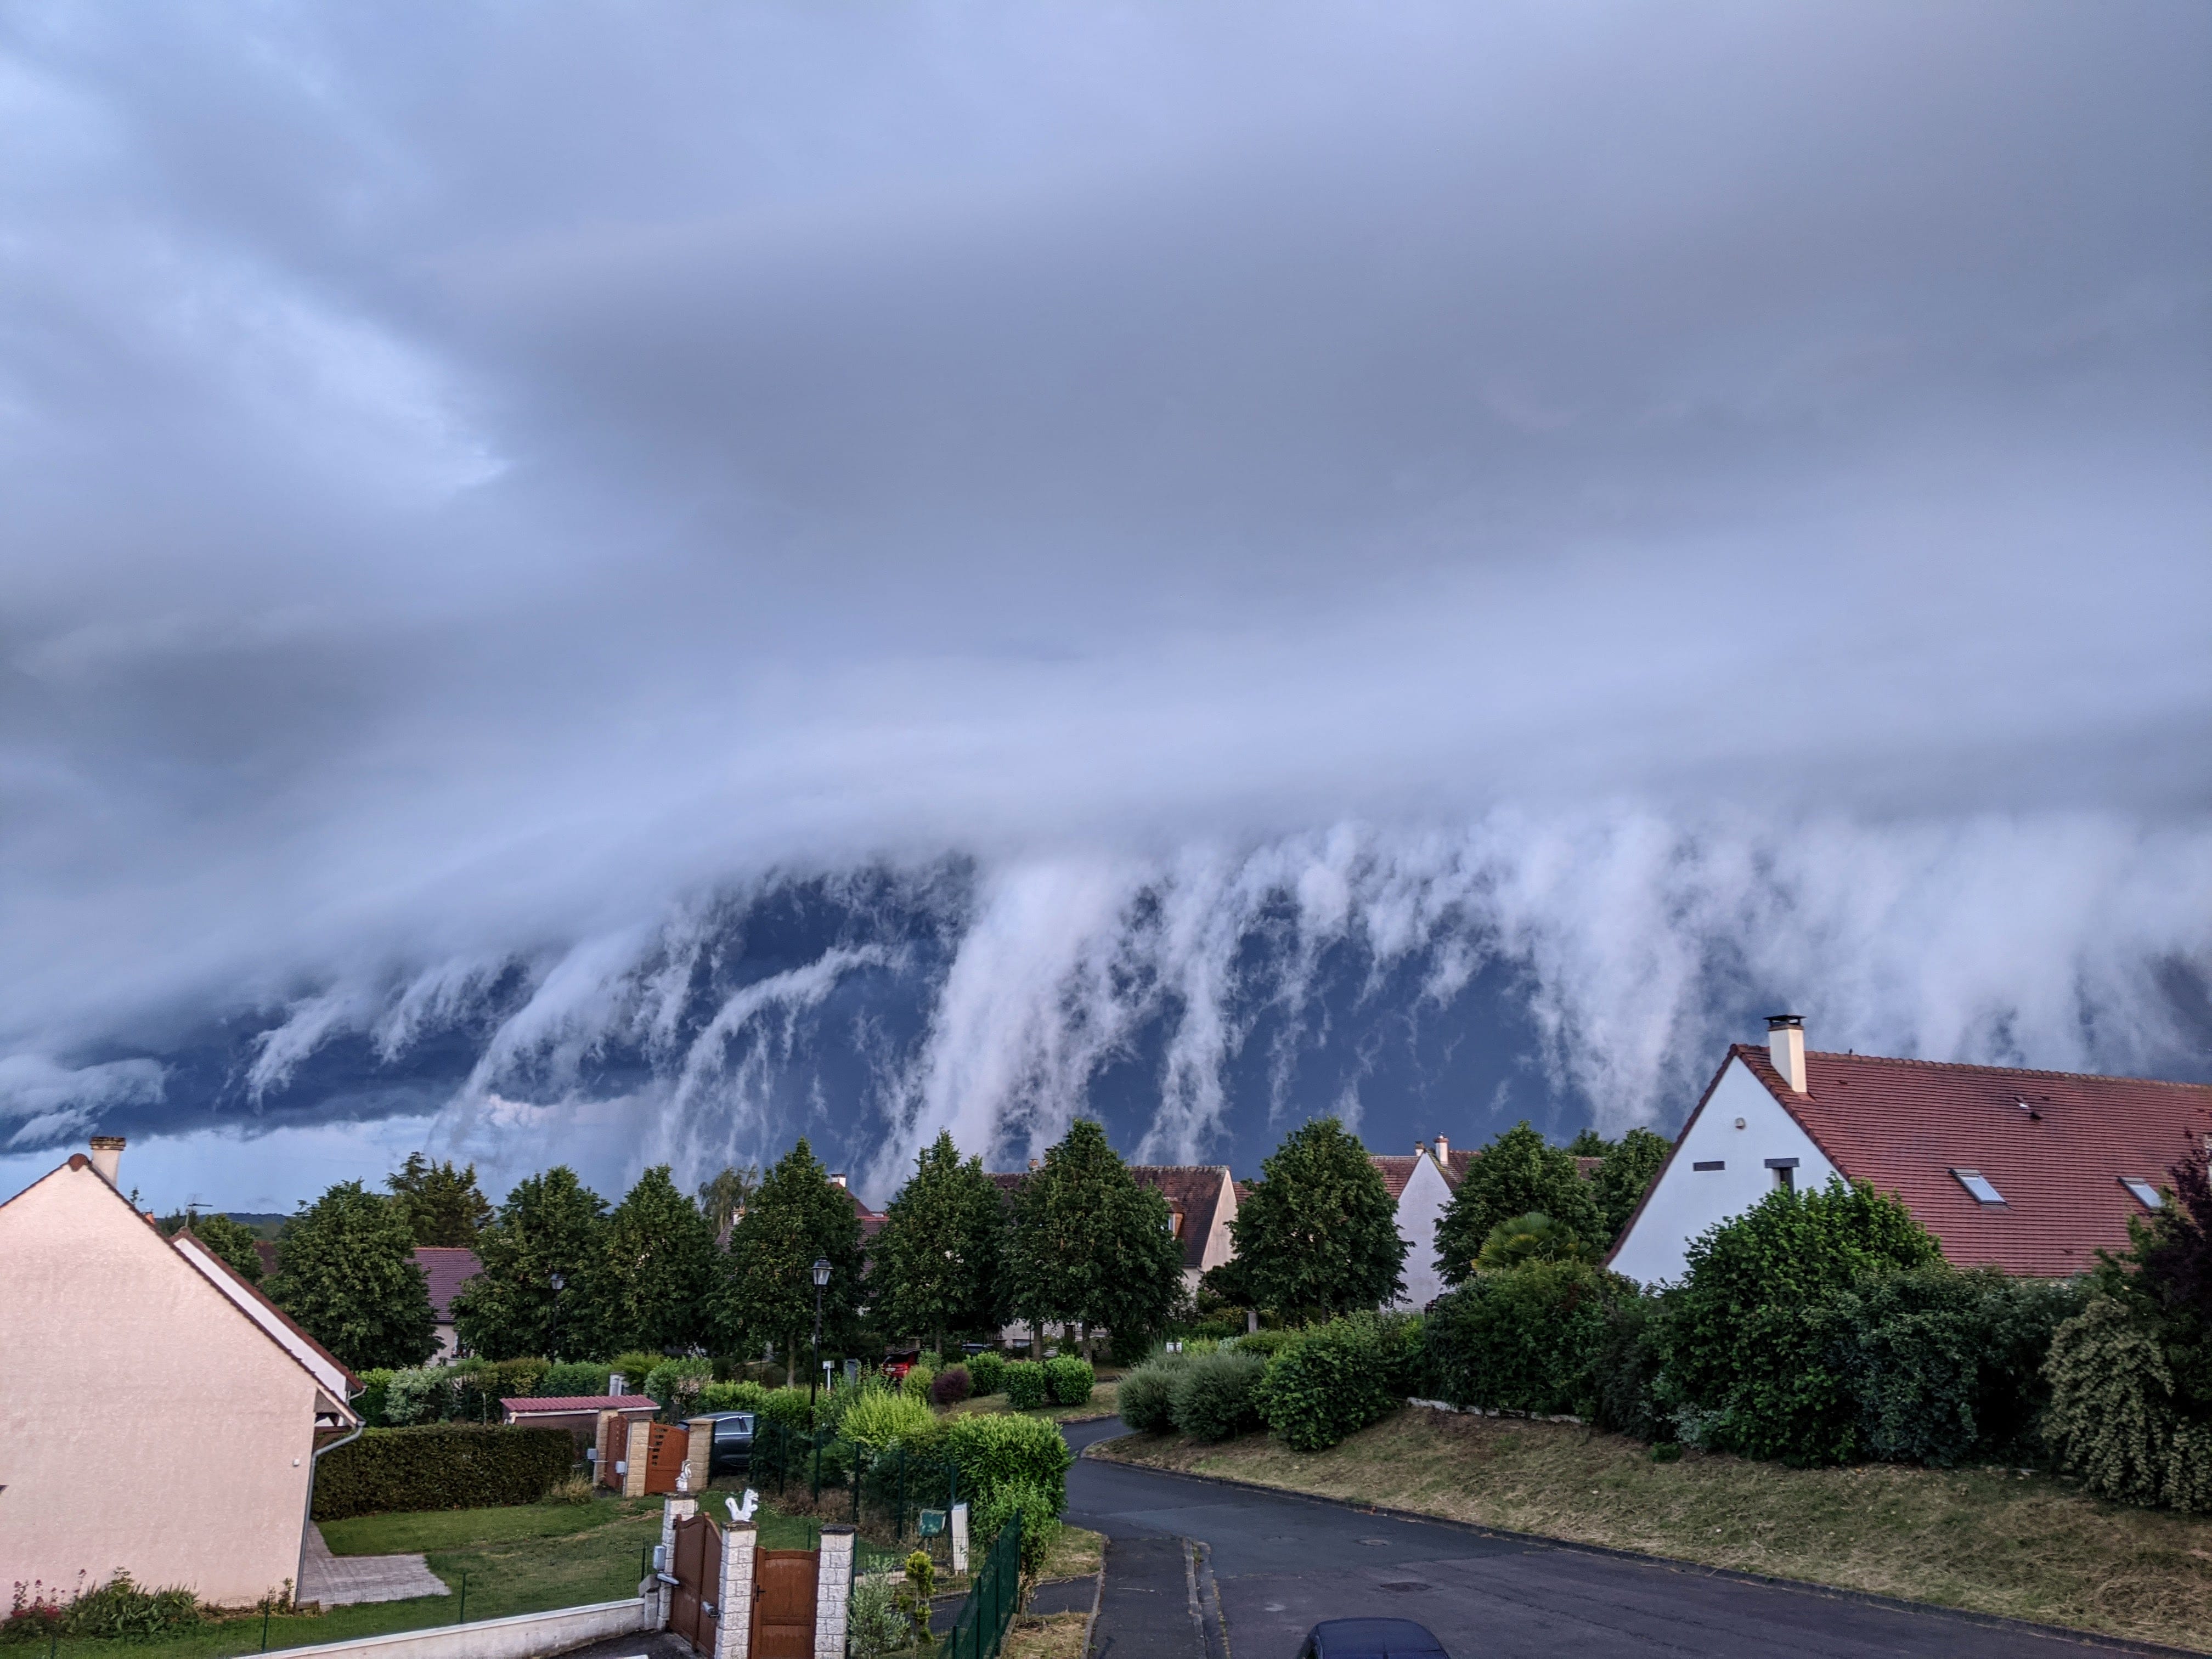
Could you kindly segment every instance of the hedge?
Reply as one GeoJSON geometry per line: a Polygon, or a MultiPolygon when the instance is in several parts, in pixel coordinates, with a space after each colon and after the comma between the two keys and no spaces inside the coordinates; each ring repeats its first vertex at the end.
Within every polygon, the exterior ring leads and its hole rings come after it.
{"type": "Polygon", "coordinates": [[[1043,1407],[1048,1404],[1050,1390],[1048,1376],[1045,1365],[1035,1362],[1023,1361],[1008,1364],[1001,1373],[1001,1386],[1013,1410],[1026,1411],[1043,1407]]]}
{"type": "Polygon", "coordinates": [[[1055,1515],[1066,1502],[1065,1477],[1074,1455],[1055,1425],[1043,1419],[1006,1414],[971,1414],[951,1418],[945,1422],[943,1447],[959,1466],[963,1490],[972,1493],[979,1504],[998,1487],[1012,1482],[1028,1481],[1046,1495],[1055,1515]]]}
{"type": "Polygon", "coordinates": [[[1362,1314],[1343,1317],[1313,1329],[1271,1360],[1253,1395],[1268,1428],[1294,1450],[1315,1453],[1381,1419],[1414,1390],[1423,1368],[1418,1364],[1419,1319],[1362,1314]]]}
{"type": "Polygon", "coordinates": [[[1000,1392],[1006,1362],[1003,1356],[996,1351],[988,1349],[969,1358],[967,1362],[973,1393],[980,1397],[1000,1392]]]}
{"type": "Polygon", "coordinates": [[[476,1508],[536,1503],[572,1471],[575,1459],[574,1440],[565,1428],[437,1425],[399,1429],[368,1429],[357,1439],[326,1454],[316,1472],[313,1515],[319,1521],[386,1512],[476,1508]]]}
{"type": "Polygon", "coordinates": [[[1160,1355],[1124,1375],[1118,1387],[1117,1399],[1121,1418],[1129,1427],[1141,1432],[1166,1433],[1174,1426],[1172,1416],[1173,1388],[1179,1374],[1189,1362],[1176,1355],[1160,1355]]]}
{"type": "Polygon", "coordinates": [[[1243,1355],[1232,1351],[1198,1356],[1174,1373],[1169,1392],[1169,1413],[1174,1426],[1190,1438],[1203,1442],[1221,1442],[1261,1425],[1255,1392],[1267,1369],[1267,1362],[1257,1355],[1243,1355]]]}
{"type": "Polygon", "coordinates": [[[1607,1305],[1634,1293],[1628,1284],[1582,1263],[1538,1261],[1507,1273],[1479,1273],[1433,1304],[1424,1330],[1430,1369],[1441,1399],[1455,1407],[1588,1417],[1597,1416],[1599,1382],[1595,1364],[1607,1335],[1607,1305]]]}
{"type": "Polygon", "coordinates": [[[1054,1404],[1064,1407],[1083,1406],[1090,1402],[1095,1385],[1095,1370],[1088,1362],[1076,1356],[1060,1356],[1045,1362],[1043,1369],[1054,1404]]]}

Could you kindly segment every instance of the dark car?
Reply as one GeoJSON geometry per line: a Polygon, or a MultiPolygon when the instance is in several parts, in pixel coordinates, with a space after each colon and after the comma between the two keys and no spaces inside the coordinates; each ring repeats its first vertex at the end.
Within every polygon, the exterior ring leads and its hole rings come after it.
{"type": "Polygon", "coordinates": [[[711,1422],[713,1439],[708,1467],[710,1476],[744,1474],[749,1470],[756,1432],[756,1413],[749,1412],[728,1412],[711,1414],[701,1420],[711,1422]]]}
{"type": "Polygon", "coordinates": [[[1299,1651],[1299,1659],[1449,1659],[1449,1654],[1436,1637],[1425,1627],[1411,1620],[1391,1618],[1352,1618],[1324,1621],[1313,1626],[1299,1651]]]}

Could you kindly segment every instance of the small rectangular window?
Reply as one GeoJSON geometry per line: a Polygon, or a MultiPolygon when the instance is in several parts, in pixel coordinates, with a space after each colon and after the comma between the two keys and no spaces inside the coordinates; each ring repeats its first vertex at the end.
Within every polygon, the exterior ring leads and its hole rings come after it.
{"type": "Polygon", "coordinates": [[[1966,1190],[1979,1202],[1985,1205],[2002,1205],[2007,1202],[1991,1182],[1977,1170],[1954,1167],[1951,1171],[1966,1190]]]}
{"type": "Polygon", "coordinates": [[[2120,1177],[2121,1184],[2141,1203],[2148,1209],[2157,1210],[2164,1207],[2162,1195],[2155,1185],[2148,1180],[2133,1177],[2120,1177]]]}
{"type": "Polygon", "coordinates": [[[1774,1187],[1778,1190],[1794,1191],[1795,1164],[1780,1164],[1769,1165],[1771,1170],[1774,1187]]]}
{"type": "Polygon", "coordinates": [[[1697,1171],[1711,1171],[1725,1170],[1725,1160],[1693,1161],[1693,1170],[1697,1171]]]}

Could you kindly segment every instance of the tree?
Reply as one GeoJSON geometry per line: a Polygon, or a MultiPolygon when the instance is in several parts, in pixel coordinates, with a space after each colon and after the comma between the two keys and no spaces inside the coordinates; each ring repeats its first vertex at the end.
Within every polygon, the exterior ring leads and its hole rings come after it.
{"type": "Polygon", "coordinates": [[[1586,1241],[1602,1237],[1602,1223],[1590,1184],[1581,1176],[1572,1154],[1550,1146],[1525,1121],[1496,1137],[1474,1162],[1437,1224],[1437,1267],[1446,1284],[1456,1285],[1466,1282],[1491,1231],[1503,1222],[1533,1212],[1545,1214],[1586,1241]]]}
{"type": "Polygon", "coordinates": [[[703,1344],[708,1332],[716,1252],[714,1231],[702,1212],[677,1189],[665,1164],[647,1169],[599,1229],[600,1261],[592,1280],[593,1308],[605,1351],[681,1352],[703,1344]]]}
{"type": "Polygon", "coordinates": [[[483,1270],[463,1285],[453,1302],[457,1334],[463,1346],[490,1360],[532,1357],[574,1359],[596,1358],[613,1351],[604,1346],[597,1325],[593,1278],[601,1262],[605,1203],[564,1165],[517,1182],[494,1219],[482,1229],[476,1246],[483,1270]]]}
{"type": "Polygon", "coordinates": [[[741,1169],[728,1165],[697,1188],[697,1206],[708,1220],[718,1241],[722,1238],[757,1190],[761,1176],[757,1165],[750,1164],[741,1169]]]}
{"type": "Polygon", "coordinates": [[[1292,1317],[1316,1310],[1324,1317],[1343,1311],[1384,1307],[1405,1293],[1402,1269],[1409,1243],[1397,1232],[1395,1206],[1378,1170],[1359,1141],[1333,1115],[1311,1121],[1290,1135],[1262,1166],[1262,1173],[1230,1223],[1237,1254],[1233,1261],[1208,1278],[1207,1285],[1241,1305],[1273,1309],[1292,1317]]]}
{"type": "Polygon", "coordinates": [[[932,1146],[917,1155],[915,1172],[887,1208],[885,1224],[873,1242],[870,1281],[874,1310],[880,1320],[896,1331],[927,1334],[936,1351],[943,1352],[946,1333],[992,1329],[1002,1323],[1005,1313],[1002,1274],[1007,1222],[1006,1201],[975,1157],[963,1162],[950,1132],[942,1132],[932,1146]]]}
{"type": "Polygon", "coordinates": [[[1670,1151],[1670,1142],[1645,1128],[1632,1127],[1607,1153],[1594,1180],[1594,1197],[1599,1212],[1601,1231],[1596,1237],[1605,1249],[1616,1241],[1670,1151]]]}
{"type": "Polygon", "coordinates": [[[789,1376],[795,1382],[800,1375],[798,1352],[812,1334],[816,1306],[811,1266],[817,1258],[830,1261],[832,1274],[822,1298],[824,1341],[841,1347],[854,1336],[862,1296],[862,1257],[858,1214],[849,1193],[829,1182],[827,1171],[802,1137],[789,1153],[769,1170],[731,1234],[714,1300],[718,1329],[733,1351],[751,1352],[770,1344],[790,1355],[789,1376]]]}
{"type": "Polygon", "coordinates": [[[1540,1212],[1533,1212],[1500,1223],[1487,1237],[1476,1261],[1482,1273],[1510,1272],[1533,1262],[1586,1262],[1589,1257],[1589,1249],[1574,1232],[1540,1212]]]}
{"type": "Polygon", "coordinates": [[[420,1364],[438,1348],[426,1279],[413,1259],[414,1241],[404,1216],[386,1199],[368,1191],[358,1181],[333,1185],[312,1206],[303,1201],[277,1240],[277,1271],[268,1289],[272,1300],[343,1363],[355,1370],[420,1364]]]}
{"type": "Polygon", "coordinates": [[[1173,1236],[1167,1201],[1158,1191],[1138,1185],[1097,1122],[1079,1119],[1016,1194],[1008,1255],[1009,1302],[1038,1331],[1045,1321],[1076,1322],[1111,1330],[1117,1352],[1132,1352],[1164,1326],[1182,1291],[1182,1249],[1173,1236]]]}
{"type": "Polygon", "coordinates": [[[1606,1139],[1593,1127],[1584,1127],[1565,1149],[1569,1156],[1578,1158],[1607,1158],[1616,1149],[1616,1143],[1606,1139]]]}
{"type": "Polygon", "coordinates": [[[387,1177],[386,1182],[418,1246],[474,1248],[481,1228],[491,1218],[492,1209],[477,1186],[474,1164],[458,1171],[453,1163],[432,1164],[419,1152],[410,1153],[401,1170],[387,1177]]]}
{"type": "Polygon", "coordinates": [[[179,1212],[162,1218],[159,1228],[166,1237],[187,1232],[213,1254],[223,1261],[250,1284],[259,1285],[264,1276],[261,1259],[255,1248],[256,1236],[252,1230],[218,1212],[204,1214],[179,1212]]]}

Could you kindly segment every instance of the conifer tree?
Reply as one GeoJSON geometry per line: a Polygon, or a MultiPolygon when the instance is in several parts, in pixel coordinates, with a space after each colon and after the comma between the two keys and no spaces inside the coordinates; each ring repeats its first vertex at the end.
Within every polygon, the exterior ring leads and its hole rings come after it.
{"type": "Polygon", "coordinates": [[[451,1161],[434,1164],[419,1151],[410,1154],[401,1170],[388,1176],[386,1182],[409,1224],[416,1246],[474,1248],[480,1228],[491,1218],[492,1208],[478,1188],[473,1164],[459,1171],[451,1161]]]}

